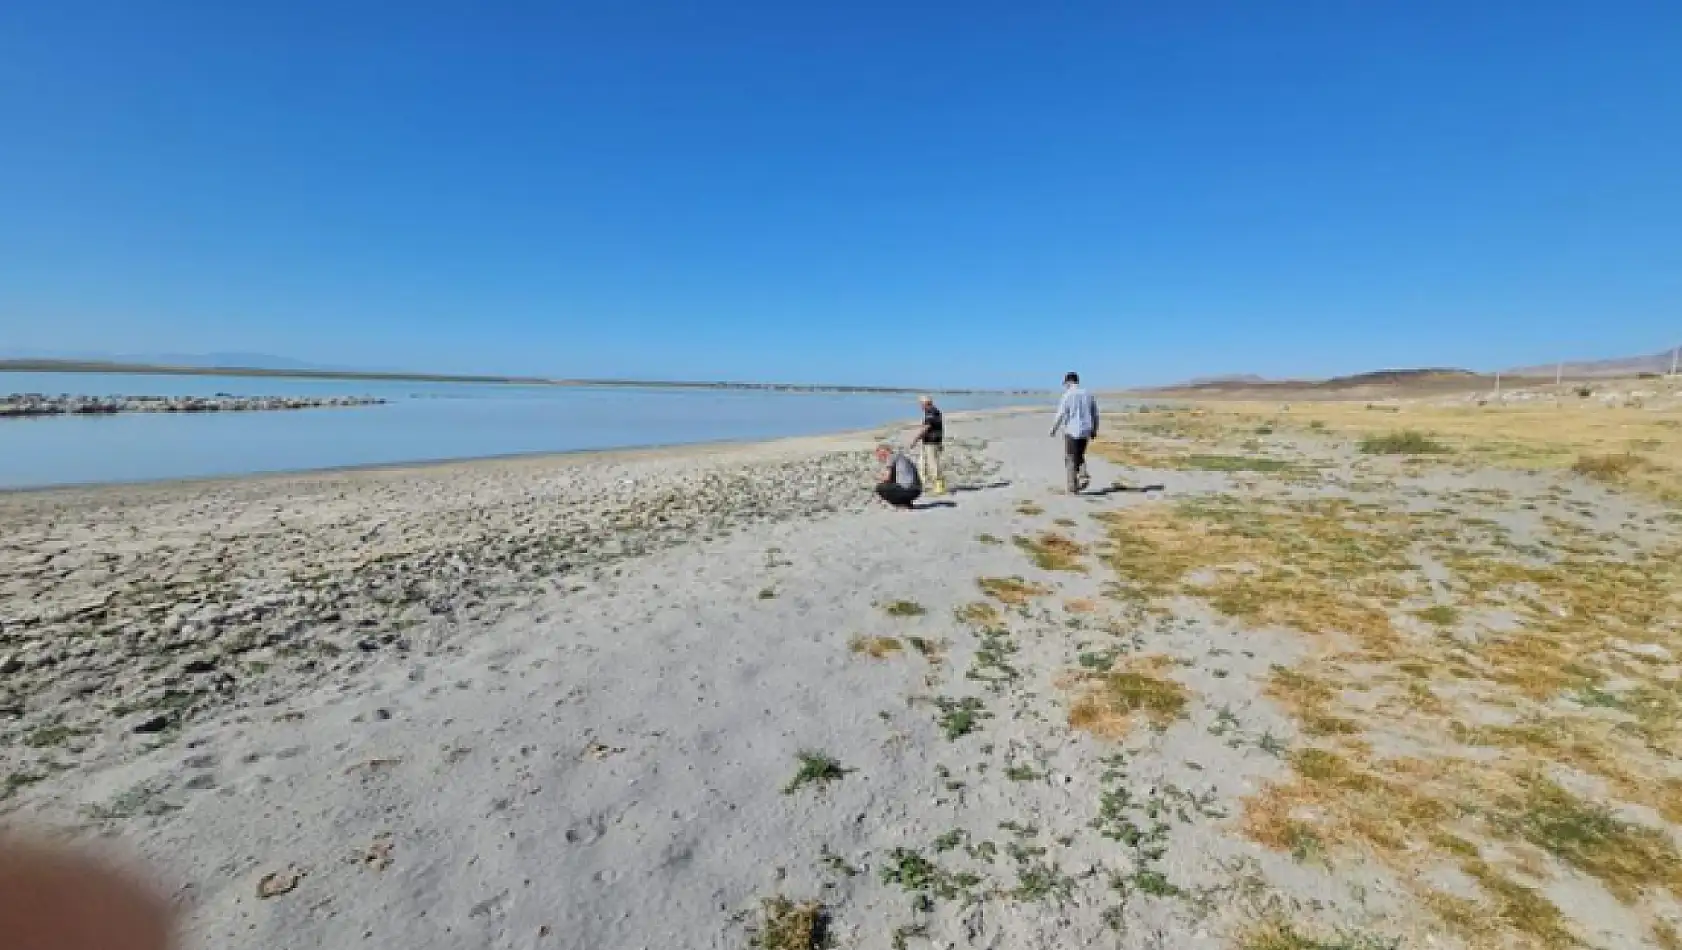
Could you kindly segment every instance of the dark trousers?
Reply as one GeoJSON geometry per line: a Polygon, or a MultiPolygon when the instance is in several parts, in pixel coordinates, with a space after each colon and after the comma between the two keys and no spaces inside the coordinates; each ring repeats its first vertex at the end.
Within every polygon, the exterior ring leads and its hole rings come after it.
{"type": "Polygon", "coordinates": [[[1064,436],[1065,463],[1068,491],[1077,492],[1083,489],[1087,483],[1086,462],[1085,456],[1089,439],[1064,436]]]}
{"type": "Polygon", "coordinates": [[[897,507],[909,507],[921,494],[920,489],[903,487],[892,481],[878,483],[876,491],[880,498],[897,507]]]}

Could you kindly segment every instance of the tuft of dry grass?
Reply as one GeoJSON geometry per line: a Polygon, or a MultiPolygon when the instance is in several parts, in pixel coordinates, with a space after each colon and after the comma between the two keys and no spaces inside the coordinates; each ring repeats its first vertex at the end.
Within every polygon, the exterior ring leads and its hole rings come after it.
{"type": "Polygon", "coordinates": [[[828,914],[823,904],[817,901],[794,901],[781,896],[763,899],[761,910],[761,919],[754,934],[752,945],[760,950],[817,950],[827,945],[828,914]]]}
{"type": "Polygon", "coordinates": [[[1414,615],[1423,621],[1441,627],[1451,627],[1459,621],[1459,611],[1451,605],[1436,605],[1415,611],[1414,615]]]}
{"type": "Polygon", "coordinates": [[[915,651],[932,664],[940,664],[945,659],[947,642],[943,640],[931,640],[916,636],[911,636],[906,639],[915,651]]]}
{"type": "Polygon", "coordinates": [[[955,608],[954,615],[959,622],[978,630],[986,631],[1003,629],[1005,625],[1004,619],[997,607],[985,601],[976,601],[955,608]]]}
{"type": "Polygon", "coordinates": [[[1578,474],[1604,482],[1615,483],[1626,483],[1632,475],[1647,466],[1647,460],[1642,456],[1627,452],[1622,454],[1607,454],[1603,455],[1587,454],[1579,456],[1571,466],[1572,470],[1578,474]]]}
{"type": "Polygon", "coordinates": [[[1046,531],[1033,538],[1018,536],[1014,538],[1015,545],[1029,555],[1036,565],[1043,570],[1086,573],[1087,568],[1081,560],[1088,553],[1086,548],[1067,536],[1057,532],[1046,531]]]}
{"type": "Polygon", "coordinates": [[[1022,606],[1035,598],[1049,595],[1052,591],[1045,586],[1027,581],[1020,577],[1006,578],[978,578],[977,583],[985,594],[1009,606],[1022,606]]]}
{"type": "Polygon", "coordinates": [[[1070,705],[1068,719],[1070,726],[1105,738],[1119,738],[1127,735],[1140,715],[1158,729],[1165,728],[1182,716],[1189,699],[1189,691],[1177,681],[1158,674],[1173,661],[1163,655],[1133,657],[1105,672],[1079,676],[1070,683],[1076,694],[1070,705]]]}
{"type": "Polygon", "coordinates": [[[1027,516],[1035,516],[1043,514],[1045,510],[1042,506],[1029,501],[1025,501],[1018,504],[1016,508],[1017,513],[1027,516]]]}
{"type": "Polygon", "coordinates": [[[884,605],[883,609],[891,616],[900,617],[912,617],[924,615],[927,611],[922,605],[913,601],[903,600],[896,600],[884,605]]]}
{"type": "Polygon", "coordinates": [[[851,652],[877,659],[901,652],[904,644],[897,638],[884,636],[867,636],[859,635],[853,637],[849,644],[851,652]]]}

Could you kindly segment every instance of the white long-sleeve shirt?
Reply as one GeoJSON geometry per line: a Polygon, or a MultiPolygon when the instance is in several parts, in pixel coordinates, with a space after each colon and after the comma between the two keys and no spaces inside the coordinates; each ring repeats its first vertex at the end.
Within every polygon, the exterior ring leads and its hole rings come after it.
{"type": "Polygon", "coordinates": [[[1054,434],[1060,427],[1066,436],[1073,438],[1093,438],[1099,431],[1099,412],[1094,398],[1080,386],[1075,386],[1065,391],[1060,402],[1056,419],[1052,428],[1054,434]]]}

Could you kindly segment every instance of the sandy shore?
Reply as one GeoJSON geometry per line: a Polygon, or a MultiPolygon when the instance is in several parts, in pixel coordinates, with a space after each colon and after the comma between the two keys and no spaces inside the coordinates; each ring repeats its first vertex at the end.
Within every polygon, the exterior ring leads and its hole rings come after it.
{"type": "MultiPolygon", "coordinates": [[[[818,906],[835,947],[1230,947],[1259,925],[1366,934],[1381,942],[1266,946],[1460,945],[1394,869],[1374,860],[1321,863],[1271,847],[1240,824],[1250,800],[1290,774],[1291,746],[1313,741],[1268,684],[1279,670],[1321,654],[1324,644],[1276,624],[1239,623],[1183,596],[1149,608],[1102,559],[1126,553],[1116,520],[1233,498],[1353,498],[1376,507],[1464,504],[1479,491],[1528,492],[1550,507],[1504,514],[1538,520],[1592,504],[1603,522],[1636,525],[1630,544],[1655,546],[1677,530],[1636,503],[1553,474],[1418,471],[1312,435],[1267,437],[1296,473],[1276,484],[1218,465],[1150,467],[1093,460],[1095,486],[1123,473],[1167,490],[1060,493],[1061,459],[1042,414],[954,419],[949,500],[908,515],[870,505],[866,434],[715,448],[0,495],[0,808],[14,821],[68,829],[149,863],[179,904],[191,947],[789,947],[776,924],[818,906]],[[1090,689],[1169,682],[1162,703],[1092,712],[1090,689]]],[[[1608,946],[1637,946],[1640,924],[1583,890],[1564,902],[1608,946]]]]}

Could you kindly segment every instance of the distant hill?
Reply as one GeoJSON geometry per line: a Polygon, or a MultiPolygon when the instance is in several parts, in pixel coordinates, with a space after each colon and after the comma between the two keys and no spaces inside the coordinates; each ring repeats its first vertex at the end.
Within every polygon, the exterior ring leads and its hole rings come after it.
{"type": "Polygon", "coordinates": [[[1520,367],[1503,371],[1505,375],[1551,378],[1559,371],[1566,378],[1601,378],[1634,376],[1644,373],[1668,373],[1671,367],[1673,350],[1666,350],[1659,353],[1643,356],[1587,361],[1573,361],[1565,363],[1520,367]]]}
{"type": "Polygon", "coordinates": [[[330,367],[290,358],[260,353],[228,352],[215,352],[200,354],[160,354],[119,357],[114,362],[205,368],[241,368],[279,370],[327,370],[350,371],[342,367],[330,367]]]}
{"type": "Polygon", "coordinates": [[[1244,394],[1265,395],[1276,393],[1336,393],[1384,388],[1454,389],[1477,385],[1484,377],[1471,371],[1455,368],[1422,368],[1383,370],[1319,380],[1269,380],[1254,376],[1217,378],[1205,381],[1192,381],[1143,391],[1162,393],[1244,394]]]}

